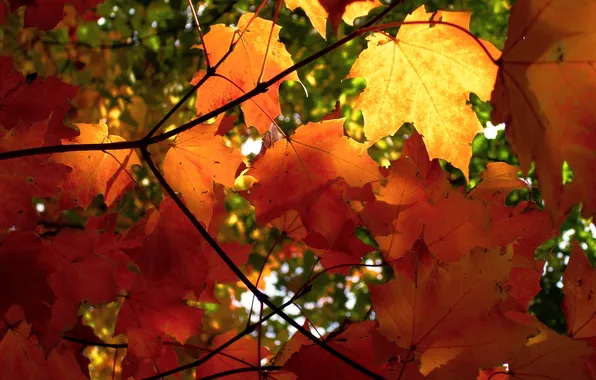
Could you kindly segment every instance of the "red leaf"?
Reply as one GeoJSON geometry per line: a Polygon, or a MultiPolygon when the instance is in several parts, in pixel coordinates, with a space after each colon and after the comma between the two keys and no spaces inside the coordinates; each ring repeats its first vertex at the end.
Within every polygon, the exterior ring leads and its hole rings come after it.
{"type": "Polygon", "coordinates": [[[118,316],[115,329],[115,334],[127,333],[132,329],[142,329],[148,334],[160,335],[164,333],[183,343],[190,337],[198,333],[200,328],[203,314],[202,310],[187,305],[183,299],[186,293],[183,287],[178,284],[170,282],[158,283],[149,282],[140,277],[129,291],[118,316]]]}
{"type": "MultiPolygon", "coordinates": [[[[269,350],[263,346],[259,347],[253,337],[245,336],[223,350],[217,355],[196,369],[196,377],[200,378],[226,371],[260,365],[258,361],[260,349],[260,358],[266,358],[269,354],[269,350]]],[[[216,336],[210,346],[214,349],[226,342],[237,334],[234,330],[226,333],[216,336]]],[[[245,374],[238,374],[233,377],[235,380],[246,379],[254,380],[259,377],[257,372],[249,372],[245,374]]]]}
{"type": "Polygon", "coordinates": [[[37,78],[31,82],[27,81],[25,77],[13,69],[11,57],[0,57],[0,75],[4,79],[0,87],[0,126],[10,130],[20,125],[27,126],[35,122],[48,119],[53,112],[64,112],[70,108],[70,101],[78,91],[78,87],[64,83],[56,77],[49,77],[45,79],[37,78]]]}

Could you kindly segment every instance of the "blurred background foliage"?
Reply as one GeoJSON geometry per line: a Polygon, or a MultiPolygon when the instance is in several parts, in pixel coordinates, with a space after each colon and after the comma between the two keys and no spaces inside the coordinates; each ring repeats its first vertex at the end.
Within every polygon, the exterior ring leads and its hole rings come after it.
{"type": "MultiPolygon", "coordinates": [[[[26,75],[35,73],[42,77],[53,75],[81,87],[67,120],[71,122],[96,123],[102,118],[108,123],[111,133],[129,139],[142,137],[190,88],[189,82],[202,63],[202,51],[190,47],[200,42],[188,3],[183,0],[107,0],[98,7],[95,19],[82,20],[71,7],[66,7],[64,20],[53,30],[45,32],[32,28],[22,29],[24,8],[6,16],[6,23],[0,27],[0,54],[13,56],[15,64],[26,75]]],[[[324,272],[314,252],[288,238],[273,227],[256,225],[252,207],[241,196],[230,190],[226,195],[227,221],[219,237],[225,241],[235,240],[253,245],[249,262],[243,269],[255,283],[261,270],[259,286],[278,304],[285,302],[303,286],[311,285],[310,291],[285,310],[301,323],[308,322],[313,333],[321,335],[338,327],[345,318],[356,320],[372,318],[366,282],[385,281],[391,273],[384,267],[356,267],[324,272]]],[[[303,123],[318,121],[334,110],[338,101],[341,116],[346,118],[346,133],[363,142],[362,114],[351,106],[366,84],[363,79],[343,80],[358,55],[367,45],[362,36],[297,71],[302,83],[283,82],[280,96],[283,114],[276,122],[289,133],[303,123]]],[[[545,323],[558,331],[564,331],[565,321],[561,311],[562,289],[561,277],[568,259],[571,240],[576,239],[594,263],[596,229],[590,220],[584,220],[576,210],[565,221],[558,237],[545,243],[536,251],[537,258],[546,260],[541,291],[531,304],[531,310],[545,323]]],[[[410,12],[425,3],[427,10],[472,11],[471,32],[502,49],[506,33],[509,4],[506,0],[405,0],[383,22],[400,21],[410,12]]],[[[137,167],[135,175],[138,186],[124,197],[114,210],[107,210],[100,195],[88,210],[77,209],[51,216],[51,206],[44,212],[55,222],[83,227],[88,216],[118,211],[118,226],[123,230],[131,226],[162,198],[161,189],[145,167],[137,167]]],[[[240,283],[216,286],[214,302],[195,303],[206,310],[204,333],[192,343],[207,348],[211,336],[229,330],[242,330],[249,319],[257,320],[261,309],[256,302],[250,315],[252,297],[240,283]]],[[[502,127],[489,124],[491,105],[472,94],[469,101],[486,129],[475,138],[470,166],[470,183],[466,183],[461,171],[443,161],[443,167],[455,185],[467,190],[479,182],[481,173],[490,161],[517,163],[507,144],[502,127]]],[[[374,9],[369,16],[357,19],[354,26],[342,24],[336,37],[329,28],[326,41],[316,32],[301,9],[291,12],[283,6],[278,22],[282,27],[280,38],[296,62],[322,49],[353,30],[382,9],[374,9]]],[[[242,14],[255,11],[261,2],[256,0],[211,0],[194,3],[205,34],[214,23],[235,24],[242,14]]],[[[81,308],[85,323],[93,326],[97,334],[109,342],[122,342],[124,338],[111,336],[119,305],[115,304],[88,306],[81,308]]],[[[394,135],[383,139],[368,151],[380,164],[387,165],[399,157],[403,141],[415,126],[405,125],[394,135]]],[[[115,358],[122,359],[125,350],[87,348],[95,378],[111,375],[115,358]]],[[[274,351],[294,332],[283,320],[274,316],[262,326],[262,342],[274,351]]],[[[235,109],[228,113],[237,115],[236,128],[227,135],[231,146],[258,145],[259,136],[255,129],[244,127],[242,113],[235,109]]],[[[163,127],[168,130],[195,117],[194,96],[163,127]]],[[[530,199],[542,204],[536,186],[532,191],[516,191],[508,197],[511,204],[530,199]]],[[[269,0],[259,16],[272,20],[275,4],[269,0]]],[[[364,259],[365,264],[383,264],[377,251],[364,259]]],[[[168,146],[164,144],[156,149],[158,160],[168,146]]],[[[363,240],[375,245],[363,229],[360,233],[363,240]]],[[[537,185],[532,171],[526,181],[537,185]]],[[[570,181],[573,174],[563,167],[570,181]]],[[[247,163],[255,155],[247,154],[247,163]]]]}

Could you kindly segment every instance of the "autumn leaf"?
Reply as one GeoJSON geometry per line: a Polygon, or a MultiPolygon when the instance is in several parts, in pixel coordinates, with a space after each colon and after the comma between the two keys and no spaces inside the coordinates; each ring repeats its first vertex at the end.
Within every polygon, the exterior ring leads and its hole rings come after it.
{"type": "MultiPolygon", "coordinates": [[[[375,324],[370,321],[360,323],[351,323],[341,327],[340,329],[325,337],[325,341],[331,346],[352,360],[364,366],[386,378],[397,378],[403,363],[393,363],[396,348],[394,344],[388,341],[376,331],[375,324]]],[[[283,367],[297,374],[299,379],[312,378],[335,378],[368,379],[371,378],[355,370],[344,362],[325,351],[320,347],[310,342],[302,342],[297,351],[285,363],[283,367]]],[[[407,377],[409,379],[418,379],[423,377],[419,376],[407,377]]]]}
{"type": "MultiPolygon", "coordinates": [[[[2,191],[4,202],[0,203],[0,229],[13,227],[21,229],[34,227],[39,217],[38,213],[33,204],[33,197],[53,197],[58,195],[58,190],[71,169],[65,165],[49,161],[47,155],[24,157],[12,160],[0,161],[0,187],[2,191]]],[[[9,131],[0,128],[0,153],[16,149],[36,148],[44,145],[44,135],[49,127],[47,121],[34,123],[26,128],[20,127],[14,128],[9,131]]]]}
{"type": "Polygon", "coordinates": [[[520,189],[530,189],[530,186],[517,175],[519,168],[502,162],[493,162],[488,164],[486,170],[481,175],[482,182],[475,186],[472,192],[475,197],[479,197],[488,201],[492,199],[499,202],[504,203],[505,199],[513,190],[520,189]]]}
{"type": "Polygon", "coordinates": [[[409,254],[408,261],[415,265],[409,275],[399,269],[401,263],[396,263],[395,279],[383,285],[369,286],[376,316],[380,324],[379,331],[402,348],[410,350],[410,354],[420,358],[421,366],[420,371],[425,375],[459,358],[469,358],[472,363],[450,369],[468,374],[476,368],[487,366],[491,359],[498,363],[504,352],[501,347],[512,343],[522,335],[516,334],[514,324],[503,319],[497,308],[506,298],[506,294],[500,291],[507,281],[511,265],[512,249],[498,247],[490,250],[476,249],[463,256],[459,261],[448,264],[441,264],[435,261],[427,250],[421,247],[409,254]],[[485,329],[490,326],[490,334],[485,329]]]}
{"type": "MultiPolygon", "coordinates": [[[[573,232],[586,253],[574,244],[569,262],[558,237],[561,217],[578,201],[587,217],[596,212],[590,168],[594,162],[592,41],[594,2],[518,1],[512,7],[504,56],[481,37],[502,44],[509,6],[473,7],[475,13],[416,10],[405,19],[398,0],[379,14],[379,23],[326,43],[327,22],[337,35],[342,19],[348,23],[383,4],[376,0],[286,0],[286,6],[299,12],[280,11],[281,2],[200,4],[179,20],[196,15],[197,33],[181,33],[176,26],[178,2],[99,9],[99,20],[89,12],[97,0],[76,0],[71,4],[0,0],[1,28],[9,56],[0,58],[0,341],[0,377],[38,379],[223,377],[239,379],[357,379],[371,376],[358,363],[383,378],[405,380],[587,379],[596,377],[594,283],[590,219],[568,218],[563,241],[573,232]],[[521,168],[502,139],[478,138],[470,145],[487,110],[471,98],[487,99],[493,90],[494,122],[504,121],[521,168]],[[526,177],[533,160],[545,205],[526,177]],[[245,300],[267,297],[284,311],[256,302],[248,313],[245,300]],[[293,332],[288,317],[316,335],[293,332]],[[309,81],[309,94],[300,91],[298,70],[309,81]],[[466,172],[472,161],[468,184],[445,159],[466,172]],[[209,113],[212,119],[197,125],[191,121],[195,108],[199,118],[209,113]],[[268,81],[292,67],[296,69],[276,84],[268,81]],[[181,87],[193,75],[199,90],[181,87]],[[244,157],[237,147],[241,146],[259,151],[244,157]],[[251,296],[249,281],[264,291],[251,296]],[[549,267],[539,258],[549,248],[549,267]],[[246,98],[236,109],[229,106],[240,97],[246,98]],[[353,63],[349,81],[339,84],[353,63]],[[469,32],[470,16],[475,18],[474,33],[469,32]],[[162,126],[163,133],[141,136],[162,126]],[[202,51],[188,51],[197,40],[202,51]],[[560,290],[556,281],[566,266],[560,290]],[[362,115],[364,135],[356,129],[362,115]]],[[[450,2],[445,0],[432,3],[434,10],[450,2]]]]}
{"type": "Polygon", "coordinates": [[[362,145],[344,135],[343,119],[308,124],[298,128],[295,134],[286,139],[280,140],[252,165],[247,174],[259,181],[249,191],[248,198],[255,207],[257,220],[262,224],[274,219],[291,209],[298,211],[301,219],[307,228],[323,234],[330,240],[335,240],[330,234],[339,231],[344,222],[350,217],[351,212],[347,201],[343,200],[342,191],[337,187],[354,186],[362,186],[368,183],[382,178],[377,169],[377,165],[362,149],[362,145]],[[320,200],[322,196],[328,197],[326,201],[314,207],[314,203],[320,200]],[[308,220],[319,224],[309,226],[308,220]],[[336,181],[342,177],[342,183],[336,181]],[[291,189],[290,193],[283,189],[291,189]],[[323,228],[330,232],[326,234],[323,228]],[[338,213],[344,216],[337,217],[338,213]]]}
{"type": "Polygon", "coordinates": [[[12,227],[25,228],[30,228],[34,226],[39,218],[38,214],[33,204],[33,197],[51,197],[57,195],[57,190],[68,174],[70,169],[63,164],[51,162],[38,156],[0,162],[0,186],[3,196],[3,201],[0,205],[0,228],[4,229],[12,227]]]}
{"type": "Polygon", "coordinates": [[[567,325],[568,335],[575,339],[586,341],[593,347],[596,343],[596,306],[592,300],[596,289],[596,276],[594,276],[595,270],[591,266],[585,254],[580,248],[577,243],[573,243],[571,255],[567,268],[564,273],[563,280],[565,298],[563,304],[567,325]]]}
{"type": "MultiPolygon", "coordinates": [[[[295,354],[305,345],[309,344],[310,340],[301,334],[294,334],[280,349],[275,356],[271,361],[273,364],[282,366],[295,354]]],[[[309,324],[306,320],[302,327],[309,328],[309,324]]]]}
{"type": "Polygon", "coordinates": [[[226,146],[218,130],[225,121],[225,117],[219,117],[215,123],[199,125],[188,131],[179,134],[166,155],[164,162],[164,176],[174,189],[182,194],[190,209],[200,221],[209,227],[215,203],[214,183],[218,183],[228,187],[233,187],[237,171],[242,163],[242,157],[239,150],[226,146]]]}
{"type": "Polygon", "coordinates": [[[160,373],[160,369],[163,370],[177,367],[179,364],[177,356],[172,346],[164,345],[162,337],[154,331],[148,333],[143,329],[132,329],[128,331],[128,345],[127,354],[122,363],[122,377],[127,378],[131,377],[136,378],[142,378],[152,376],[160,373]]]}
{"type": "Polygon", "coordinates": [[[298,7],[302,8],[309,18],[314,27],[321,36],[326,39],[326,32],[327,20],[329,20],[333,30],[336,34],[341,20],[352,26],[355,19],[362,16],[366,16],[370,10],[382,5],[378,0],[285,0],[286,6],[293,11],[298,7]]]}
{"type": "MultiPolygon", "coordinates": [[[[259,358],[264,359],[269,355],[269,351],[266,347],[260,346],[251,336],[245,336],[224,349],[212,359],[197,368],[196,373],[196,378],[201,378],[231,370],[249,367],[256,367],[260,365],[259,358]]],[[[234,331],[230,331],[216,336],[211,343],[211,347],[215,348],[220,346],[238,334],[234,331]]],[[[253,379],[259,377],[254,373],[249,372],[245,374],[237,374],[234,378],[239,380],[242,379],[253,379]]]]}
{"type": "MultiPolygon", "coordinates": [[[[50,157],[50,161],[63,164],[73,169],[62,186],[63,193],[61,200],[64,208],[80,206],[86,209],[96,195],[103,194],[105,203],[110,206],[133,182],[132,172],[129,168],[133,165],[140,165],[140,161],[134,150],[72,152],[56,154],[50,157]]],[[[77,124],[81,135],[67,140],[63,140],[63,144],[105,144],[125,141],[122,137],[108,134],[108,127],[104,122],[97,124],[77,124]]]]}
{"type": "Polygon", "coordinates": [[[99,4],[104,2],[101,0],[76,0],[67,2],[62,0],[47,2],[29,2],[25,0],[18,0],[10,3],[10,11],[14,11],[21,6],[26,5],[24,27],[36,27],[42,30],[51,30],[63,19],[63,9],[65,5],[72,4],[80,15],[99,4]]]}
{"type": "Polygon", "coordinates": [[[18,378],[28,380],[47,378],[48,366],[45,360],[43,351],[38,344],[36,336],[31,331],[31,326],[24,320],[23,311],[14,306],[0,319],[0,337],[2,337],[0,344],[0,367],[7,378],[14,379],[18,378]]]}
{"type": "MultiPolygon", "coordinates": [[[[52,113],[63,113],[70,108],[70,101],[78,91],[78,87],[63,82],[54,76],[43,79],[36,77],[33,81],[29,81],[20,73],[13,68],[12,57],[2,56],[0,60],[0,75],[3,79],[0,89],[0,127],[11,130],[21,124],[25,128],[32,123],[48,119],[52,113]]],[[[60,10],[60,17],[63,11],[60,10]]]]}
{"type": "Polygon", "coordinates": [[[118,267],[126,266],[129,260],[123,252],[114,247],[106,246],[107,239],[95,231],[80,231],[67,229],[61,231],[54,237],[44,240],[44,259],[50,262],[56,268],[54,273],[48,278],[48,282],[58,296],[72,296],[71,300],[77,307],[80,302],[86,301],[90,304],[97,304],[111,301],[116,297],[118,290],[116,282],[116,274],[118,267]]]}
{"type": "MultiPolygon", "coordinates": [[[[241,16],[235,28],[225,26],[221,24],[212,26],[209,32],[205,35],[204,41],[209,61],[213,66],[226,55],[232,44],[237,45],[217,69],[218,76],[213,76],[206,80],[201,89],[202,95],[197,98],[196,104],[198,116],[204,114],[228,103],[254,88],[261,82],[267,81],[287,68],[293,65],[291,57],[282,43],[278,39],[281,28],[269,21],[258,17],[251,13],[246,13],[241,16]],[[264,69],[261,75],[262,62],[265,62],[264,69]],[[268,45],[270,33],[272,29],[271,40],[268,45]]],[[[280,81],[269,87],[265,93],[260,94],[245,102],[241,106],[247,125],[253,126],[261,133],[266,132],[276,117],[281,114],[278,94],[280,81]]],[[[207,72],[199,71],[193,79],[192,84],[197,83],[207,72]]],[[[299,81],[298,75],[294,71],[283,79],[299,81]]]]}
{"type": "Polygon", "coordinates": [[[570,207],[579,202],[583,203],[582,213],[587,216],[596,214],[596,198],[592,190],[594,186],[592,168],[596,162],[593,126],[596,120],[591,101],[596,81],[592,65],[594,58],[592,48],[596,27],[591,17],[596,8],[596,4],[589,1],[569,3],[564,0],[556,0],[547,3],[536,1],[519,2],[512,6],[506,42],[500,64],[499,73],[491,101],[494,107],[492,118],[494,123],[505,122],[507,138],[520,161],[521,170],[526,174],[534,161],[540,189],[546,205],[557,220],[568,212],[570,207]],[[564,186],[561,167],[564,161],[568,163],[576,178],[582,178],[564,186]]]}
{"type": "Polygon", "coordinates": [[[48,283],[47,278],[54,270],[44,259],[42,240],[31,232],[14,231],[1,240],[0,251],[0,288],[9,290],[0,299],[0,315],[4,315],[14,304],[19,306],[36,333],[44,332],[49,321],[51,313],[51,308],[56,298],[54,292],[48,283]]]}
{"type": "Polygon", "coordinates": [[[125,250],[132,260],[139,268],[143,278],[147,281],[156,283],[176,280],[186,287],[195,290],[199,295],[204,286],[207,274],[207,261],[202,251],[201,236],[171,198],[167,197],[161,203],[159,209],[150,210],[145,219],[128,233],[127,239],[131,241],[138,241],[142,243],[125,250]]]}
{"type": "Polygon", "coordinates": [[[76,322],[76,317],[81,304],[99,305],[108,303],[116,299],[120,289],[118,280],[120,276],[128,271],[129,258],[103,234],[92,230],[82,231],[66,229],[60,231],[57,235],[43,240],[42,261],[53,271],[45,278],[57,298],[52,305],[51,318],[48,328],[42,342],[44,346],[52,347],[60,343],[63,332],[71,328],[76,322]]]}
{"type": "Polygon", "coordinates": [[[133,330],[140,329],[145,334],[150,334],[155,337],[165,333],[183,344],[189,337],[199,333],[203,314],[203,310],[186,305],[184,300],[185,290],[181,285],[170,281],[158,283],[146,281],[140,276],[128,291],[118,317],[115,328],[115,334],[121,334],[133,330]]]}
{"type": "Polygon", "coordinates": [[[441,260],[447,262],[457,261],[461,256],[477,246],[491,247],[491,233],[488,222],[488,209],[484,203],[467,197],[450,185],[446,176],[436,160],[429,162],[420,134],[414,133],[405,143],[405,153],[388,168],[386,180],[372,185],[377,200],[366,204],[360,214],[364,223],[368,226],[377,241],[385,258],[390,261],[401,258],[421,235],[432,253],[441,260]]]}
{"type": "Polygon", "coordinates": [[[560,335],[537,320],[534,316],[518,313],[510,313],[510,317],[534,330],[528,337],[524,345],[518,348],[515,353],[506,360],[508,367],[506,372],[510,375],[501,379],[514,379],[527,380],[539,378],[546,378],[556,380],[576,379],[580,380],[593,378],[588,374],[587,368],[584,362],[593,352],[585,343],[564,335],[560,335]]]}
{"type": "MultiPolygon", "coordinates": [[[[357,100],[354,108],[361,109],[364,117],[364,131],[371,145],[384,136],[392,135],[406,122],[411,122],[423,136],[431,158],[443,158],[462,170],[467,177],[468,165],[472,153],[470,145],[475,135],[481,131],[481,126],[472,108],[467,104],[470,93],[475,93],[482,99],[488,99],[494,83],[497,68],[492,59],[498,58],[498,50],[488,42],[481,41],[482,46],[466,32],[449,25],[424,23],[401,26],[396,38],[380,33],[375,33],[368,37],[368,48],[361,53],[349,73],[348,78],[364,77],[367,87],[357,100]],[[482,45],[493,57],[488,56],[482,45]]],[[[457,25],[467,31],[471,14],[464,12],[445,12],[427,13],[423,5],[406,18],[405,23],[439,20],[457,25]]]]}
{"type": "Polygon", "coordinates": [[[514,251],[513,266],[510,273],[509,286],[509,292],[519,303],[522,307],[526,308],[541,289],[540,281],[543,271],[544,261],[535,259],[535,253],[538,246],[553,236],[553,225],[548,214],[531,202],[520,202],[514,207],[507,207],[506,198],[512,190],[521,189],[528,189],[528,184],[517,176],[519,168],[503,163],[489,163],[486,171],[482,173],[482,181],[469,192],[469,198],[485,201],[490,211],[490,227],[494,244],[502,246],[513,243],[514,251]]]}
{"type": "Polygon", "coordinates": [[[299,214],[294,210],[289,210],[277,218],[271,221],[272,225],[283,233],[297,241],[305,237],[307,234],[306,230],[300,219],[299,214]]]}

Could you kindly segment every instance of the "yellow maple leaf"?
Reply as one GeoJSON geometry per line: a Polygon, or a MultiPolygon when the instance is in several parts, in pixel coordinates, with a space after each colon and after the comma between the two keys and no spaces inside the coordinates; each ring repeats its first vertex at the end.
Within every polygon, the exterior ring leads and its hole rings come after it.
{"type": "Polygon", "coordinates": [[[348,24],[353,25],[355,19],[359,17],[365,16],[373,9],[382,5],[379,0],[359,0],[361,1],[347,0],[338,1],[332,0],[285,0],[286,6],[293,11],[298,7],[302,8],[311,21],[316,31],[326,40],[326,33],[327,21],[330,21],[334,29],[336,30],[341,19],[348,24]]]}
{"type": "Polygon", "coordinates": [[[450,25],[426,23],[403,25],[395,38],[376,32],[368,38],[368,47],[360,55],[349,73],[348,78],[364,77],[368,85],[356,101],[355,108],[362,110],[364,118],[364,131],[371,145],[382,137],[394,134],[404,122],[412,122],[423,136],[431,158],[443,158],[462,170],[466,176],[469,160],[472,154],[470,144],[482,127],[468,102],[470,92],[476,93],[481,99],[488,99],[494,84],[497,68],[493,61],[500,52],[490,43],[480,40],[486,50],[471,36],[465,32],[469,26],[470,12],[448,12],[426,13],[423,5],[407,17],[404,22],[438,20],[460,26],[463,30],[450,25]],[[487,55],[486,51],[490,52],[492,58],[487,55]]]}

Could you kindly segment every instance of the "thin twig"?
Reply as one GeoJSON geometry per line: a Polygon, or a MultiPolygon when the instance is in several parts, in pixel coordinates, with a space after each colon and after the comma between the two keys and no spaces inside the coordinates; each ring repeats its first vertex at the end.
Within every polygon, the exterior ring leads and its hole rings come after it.
{"type": "MultiPolygon", "coordinates": [[[[197,367],[201,365],[240,339],[254,331],[257,325],[260,325],[278,313],[274,311],[262,318],[256,323],[248,326],[244,330],[201,358],[195,361],[161,373],[153,377],[148,378],[143,380],[156,380],[160,378],[160,376],[167,376],[178,373],[185,370],[197,367]]],[[[287,302],[279,307],[283,309],[294,302],[297,299],[303,295],[309,293],[306,291],[301,293],[297,293],[287,302]]]]}
{"type": "Polygon", "coordinates": [[[274,30],[275,30],[276,24],[279,14],[279,10],[282,0],[276,0],[276,4],[273,17],[272,24],[267,42],[267,44],[260,72],[257,78],[257,84],[262,82],[263,77],[265,70],[266,65],[269,51],[274,30]]]}
{"type": "MultiPolygon", "coordinates": [[[[257,95],[266,91],[268,87],[294,71],[303,67],[342,45],[362,34],[362,30],[375,30],[375,28],[370,28],[366,25],[364,29],[360,29],[347,36],[326,48],[308,57],[280,73],[274,77],[267,81],[257,85],[254,89],[244,94],[238,98],[224,105],[172,130],[153,137],[145,137],[138,140],[108,143],[109,144],[79,144],[48,146],[10,151],[0,153],[0,160],[18,158],[36,155],[55,153],[87,151],[132,149],[143,148],[153,144],[158,143],[200,124],[248,100],[257,95]]],[[[464,31],[477,41],[485,50],[486,48],[477,38],[464,28],[458,25],[440,21],[433,22],[427,21],[413,21],[409,22],[401,22],[400,25],[419,24],[438,24],[451,26],[464,31]]],[[[384,24],[384,27],[389,27],[396,26],[397,23],[384,24]]],[[[391,6],[377,16],[384,16],[391,6]]],[[[488,55],[490,55],[486,49],[488,55]]]]}
{"type": "Polygon", "coordinates": [[[205,56],[206,64],[207,64],[207,68],[208,70],[211,66],[207,49],[205,42],[204,37],[197,14],[195,10],[194,5],[192,0],[188,0],[188,3],[195,22],[199,35],[205,56]]]}
{"type": "MultiPolygon", "coordinates": [[[[268,260],[272,253],[274,249],[284,236],[285,235],[281,234],[276,239],[270,248],[266,256],[263,264],[259,272],[256,282],[256,287],[258,287],[264,269],[266,265],[268,260]]],[[[252,316],[254,302],[255,300],[255,295],[253,295],[248,315],[248,319],[247,323],[250,324],[250,320],[252,316]]]]}

